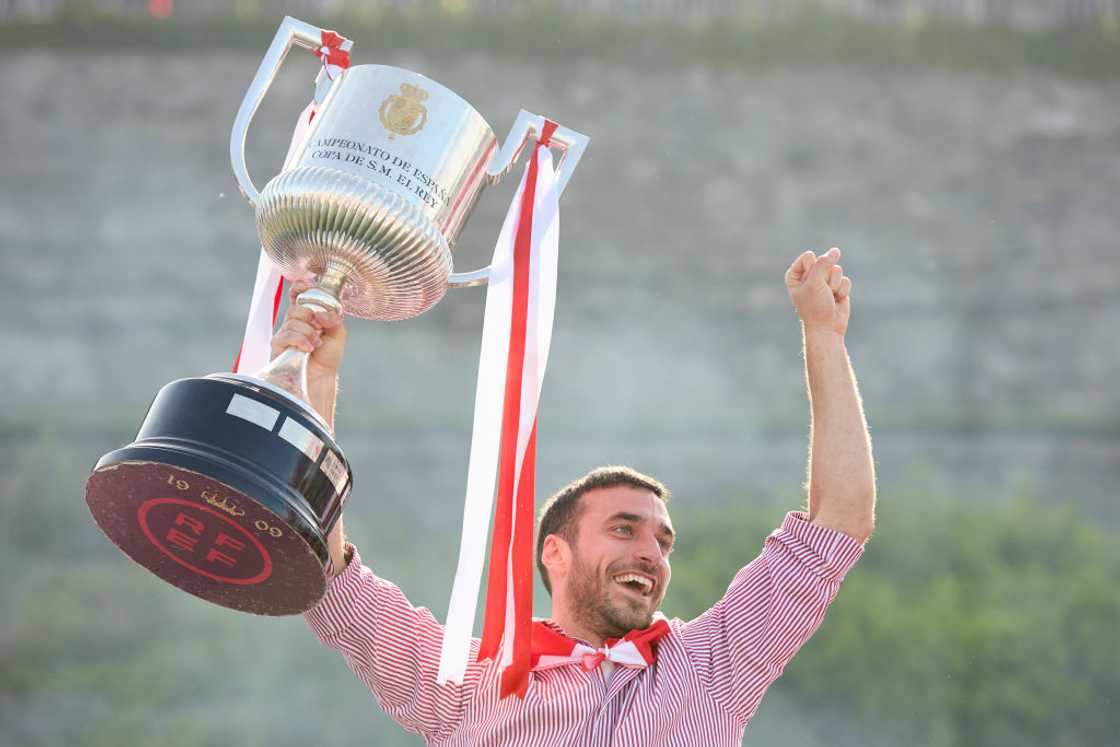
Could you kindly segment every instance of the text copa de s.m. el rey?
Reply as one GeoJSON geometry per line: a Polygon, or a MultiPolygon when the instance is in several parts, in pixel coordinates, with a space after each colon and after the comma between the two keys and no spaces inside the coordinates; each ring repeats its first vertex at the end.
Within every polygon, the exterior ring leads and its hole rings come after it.
{"type": "Polygon", "coordinates": [[[431,177],[406,160],[381,148],[352,140],[337,138],[322,138],[312,143],[311,158],[316,159],[338,161],[369,169],[372,174],[394,181],[417,196],[430,207],[435,209],[450,202],[450,193],[431,177]]]}

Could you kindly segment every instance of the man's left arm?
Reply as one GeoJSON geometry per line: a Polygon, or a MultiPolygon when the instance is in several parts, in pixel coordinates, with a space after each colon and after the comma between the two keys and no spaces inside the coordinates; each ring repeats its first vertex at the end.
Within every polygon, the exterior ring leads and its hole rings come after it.
{"type": "Polygon", "coordinates": [[[860,542],[866,541],[874,529],[875,476],[869,435],[855,378],[846,349],[845,338],[850,312],[852,283],[839,265],[841,250],[834,248],[819,257],[809,250],[796,259],[786,273],[787,290],[802,322],[806,376],[811,415],[811,429],[808,474],[809,496],[808,511],[810,523],[843,532],[860,542]]]}
{"type": "Polygon", "coordinates": [[[838,265],[840,250],[834,249],[820,257],[808,251],[793,262],[785,277],[790,296],[801,319],[812,420],[808,514],[793,511],[766,541],[762,554],[738,572],[723,598],[701,616],[681,626],[679,633],[707,693],[741,723],[748,723],[767,688],[819,626],[846,573],[859,558],[874,523],[875,481],[867,428],[844,343],[850,308],[851,283],[838,265]]]}

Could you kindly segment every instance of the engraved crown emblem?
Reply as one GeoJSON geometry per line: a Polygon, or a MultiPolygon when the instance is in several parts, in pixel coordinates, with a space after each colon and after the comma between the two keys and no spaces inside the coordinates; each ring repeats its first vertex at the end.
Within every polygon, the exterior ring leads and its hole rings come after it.
{"type": "Polygon", "coordinates": [[[403,83],[400,88],[400,94],[392,94],[383,101],[378,112],[382,125],[392,133],[391,138],[397,135],[411,135],[423,128],[427,120],[427,110],[423,103],[429,96],[428,92],[414,85],[403,83]]]}

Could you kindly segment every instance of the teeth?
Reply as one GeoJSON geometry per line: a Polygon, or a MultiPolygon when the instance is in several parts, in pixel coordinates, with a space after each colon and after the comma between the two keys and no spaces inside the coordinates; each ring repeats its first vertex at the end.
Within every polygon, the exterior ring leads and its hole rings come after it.
{"type": "Polygon", "coordinates": [[[649,593],[653,587],[653,582],[643,576],[641,576],[634,574],[622,574],[614,577],[615,582],[624,583],[635,582],[641,585],[645,593],[649,593]]]}

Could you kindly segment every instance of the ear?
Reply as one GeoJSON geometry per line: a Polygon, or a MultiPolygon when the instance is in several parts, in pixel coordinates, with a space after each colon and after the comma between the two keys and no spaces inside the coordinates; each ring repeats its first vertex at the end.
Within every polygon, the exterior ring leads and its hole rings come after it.
{"type": "Polygon", "coordinates": [[[557,585],[557,581],[567,575],[569,569],[571,557],[571,549],[569,543],[557,534],[549,534],[543,541],[541,560],[543,564],[548,571],[551,584],[554,590],[557,585]]]}

